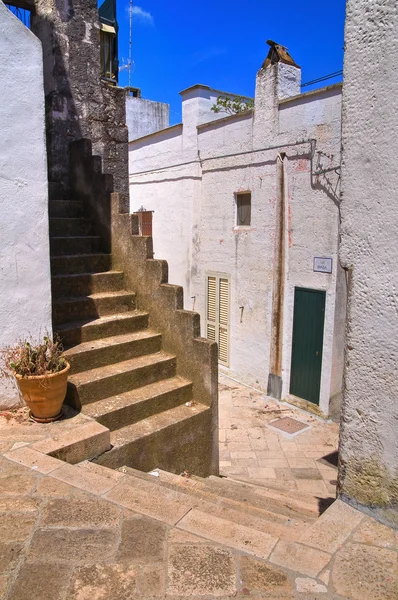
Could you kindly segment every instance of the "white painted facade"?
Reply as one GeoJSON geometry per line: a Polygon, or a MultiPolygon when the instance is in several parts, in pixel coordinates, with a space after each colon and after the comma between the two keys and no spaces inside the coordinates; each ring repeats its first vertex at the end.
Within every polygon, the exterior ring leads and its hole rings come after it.
{"type": "Polygon", "coordinates": [[[397,527],[398,483],[398,321],[397,317],[398,257],[398,180],[397,157],[398,151],[397,72],[398,50],[398,8],[395,0],[376,0],[372,2],[348,0],[345,32],[346,44],[344,71],[346,82],[343,97],[342,132],[342,221],[340,258],[349,278],[346,361],[340,446],[340,492],[351,502],[381,509],[391,507],[380,517],[397,527]]]}
{"type": "Polygon", "coordinates": [[[128,129],[128,137],[129,141],[134,140],[141,137],[163,129],[169,126],[169,118],[170,108],[169,104],[149,100],[128,95],[126,97],[126,122],[128,129]]]}
{"type": "Polygon", "coordinates": [[[258,71],[254,110],[236,115],[215,114],[210,110],[219,95],[232,95],[198,85],[181,92],[183,123],[129,143],[130,199],[132,212],[141,206],[154,211],[153,233],[155,256],[169,260],[169,281],[184,286],[185,308],[197,310],[201,315],[202,335],[206,335],[206,278],[209,273],[223,274],[230,279],[229,333],[229,362],[221,370],[243,382],[267,391],[273,343],[272,336],[273,293],[276,282],[274,269],[276,253],[277,208],[284,196],[283,259],[283,309],[279,319],[283,341],[281,362],[282,398],[292,399],[289,393],[294,295],[295,286],[326,291],[326,299],[322,371],[319,405],[323,414],[329,414],[331,397],[339,399],[341,388],[345,302],[343,286],[336,304],[338,235],[339,227],[338,196],[339,192],[341,84],[300,95],[300,69],[280,63],[258,71]],[[251,225],[247,227],[236,226],[236,194],[240,192],[251,192],[251,225]],[[331,274],[313,272],[313,257],[331,257],[334,265],[331,274]]]}
{"type": "MultiPolygon", "coordinates": [[[[27,337],[37,338],[52,330],[51,317],[51,294],[49,248],[47,162],[45,142],[45,122],[42,55],[41,42],[0,2],[0,62],[2,66],[0,77],[0,120],[2,127],[0,150],[0,237],[1,241],[0,258],[0,348],[12,345],[27,337]]],[[[15,386],[0,378],[0,408],[10,407],[19,401],[15,386]]]]}

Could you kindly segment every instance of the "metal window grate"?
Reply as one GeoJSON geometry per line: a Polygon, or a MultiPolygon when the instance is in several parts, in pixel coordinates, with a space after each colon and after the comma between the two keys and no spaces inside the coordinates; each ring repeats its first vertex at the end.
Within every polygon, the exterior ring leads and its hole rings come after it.
{"type": "Polygon", "coordinates": [[[31,24],[31,11],[28,9],[23,8],[6,3],[5,2],[5,6],[28,28],[30,28],[31,24]]]}

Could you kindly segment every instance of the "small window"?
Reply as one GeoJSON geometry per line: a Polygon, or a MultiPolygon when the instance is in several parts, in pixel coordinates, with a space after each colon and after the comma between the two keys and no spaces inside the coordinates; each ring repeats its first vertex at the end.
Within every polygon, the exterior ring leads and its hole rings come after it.
{"type": "Polygon", "coordinates": [[[236,226],[251,226],[251,192],[246,192],[244,193],[237,193],[236,196],[237,213],[236,226]]]}

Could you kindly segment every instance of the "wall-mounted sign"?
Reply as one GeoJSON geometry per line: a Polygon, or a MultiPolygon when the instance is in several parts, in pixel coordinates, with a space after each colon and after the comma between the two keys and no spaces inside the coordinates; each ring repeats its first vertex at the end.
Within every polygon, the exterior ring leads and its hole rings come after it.
{"type": "Polygon", "coordinates": [[[331,258],[314,257],[313,270],[315,272],[332,273],[332,258],[331,258]]]}

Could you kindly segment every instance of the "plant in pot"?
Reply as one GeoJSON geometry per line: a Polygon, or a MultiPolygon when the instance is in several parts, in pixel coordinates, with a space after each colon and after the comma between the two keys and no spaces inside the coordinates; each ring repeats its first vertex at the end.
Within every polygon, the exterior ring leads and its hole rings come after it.
{"type": "Polygon", "coordinates": [[[1,353],[4,365],[1,370],[4,377],[14,377],[23,398],[30,410],[30,415],[33,420],[40,423],[46,423],[59,419],[62,414],[62,405],[66,395],[68,373],[71,367],[62,354],[63,348],[59,339],[51,339],[46,335],[42,343],[34,344],[29,341],[20,342],[16,346],[5,348],[1,353]]]}

